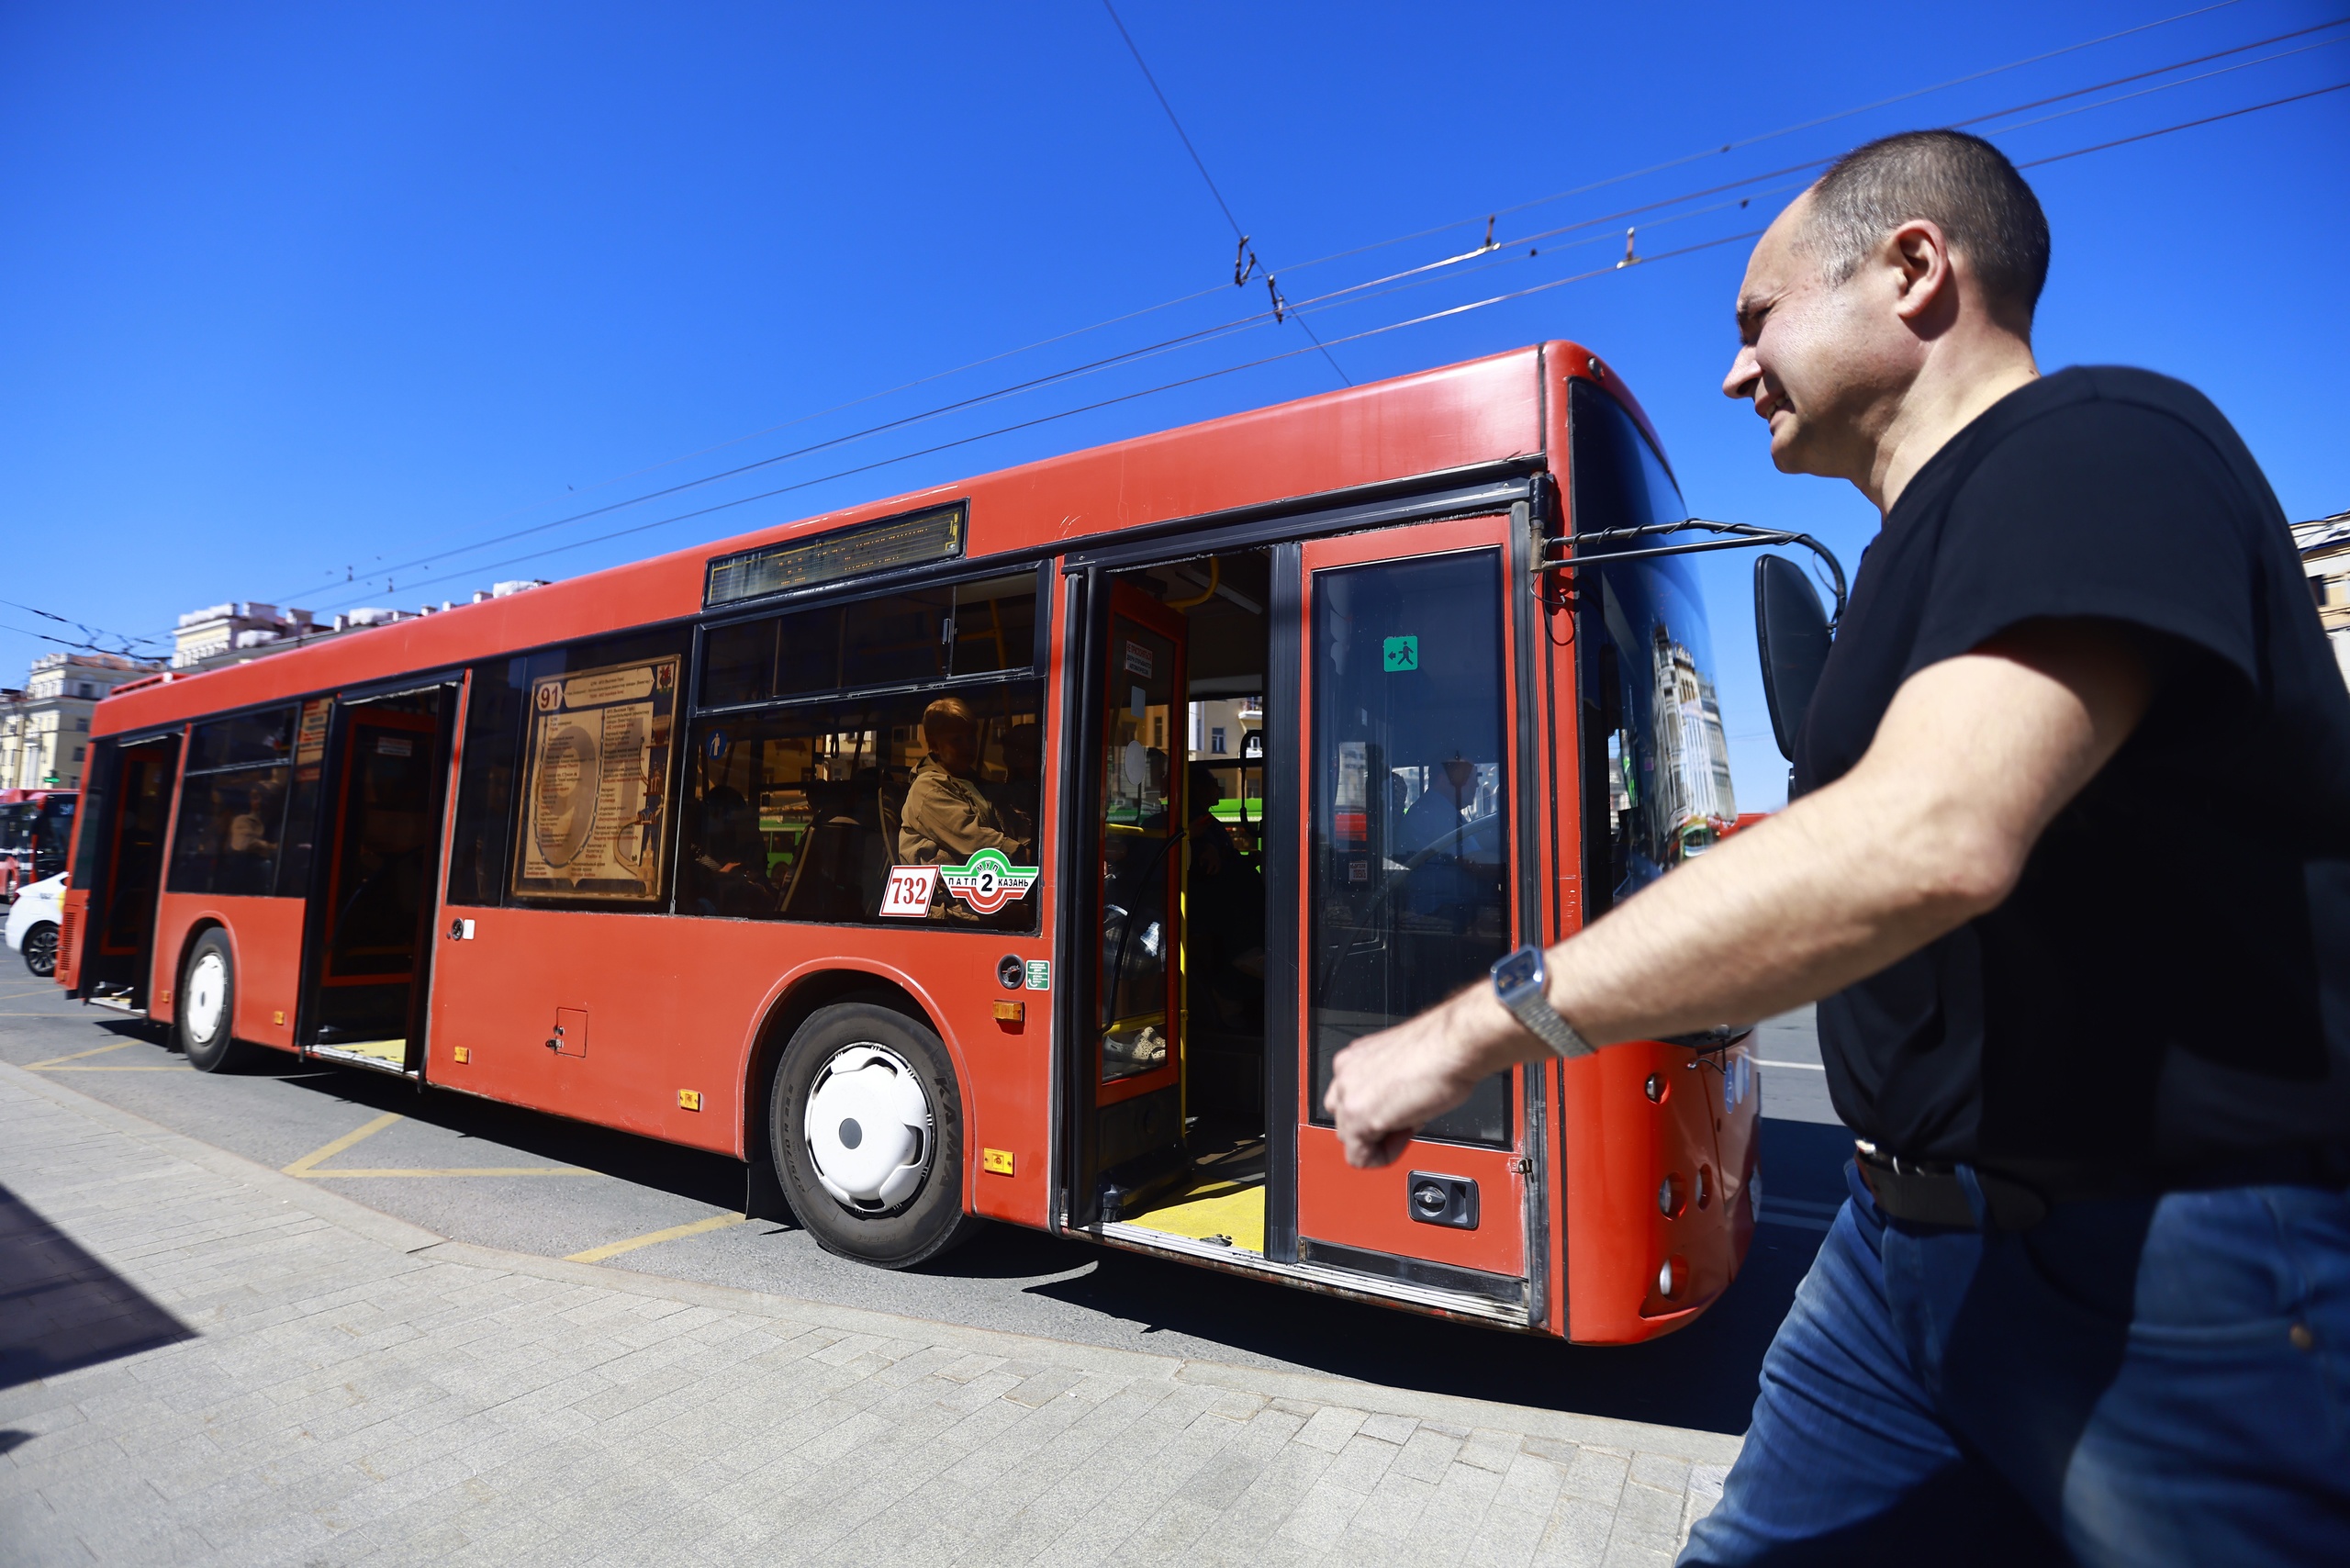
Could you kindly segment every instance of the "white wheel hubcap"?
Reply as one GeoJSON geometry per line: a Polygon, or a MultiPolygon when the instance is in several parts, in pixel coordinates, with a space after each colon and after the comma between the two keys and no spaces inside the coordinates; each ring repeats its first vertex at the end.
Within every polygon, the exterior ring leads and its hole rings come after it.
{"type": "Polygon", "coordinates": [[[817,1178],[827,1193],[854,1212],[869,1215],[893,1208],[915,1193],[929,1168],[934,1145],[932,1110],[919,1078],[906,1059],[878,1045],[859,1044],[843,1047],[818,1071],[807,1101],[803,1133],[817,1178]]]}
{"type": "Polygon", "coordinates": [[[196,961],[190,973],[185,1002],[190,1035],[200,1043],[209,1043],[220,1027],[227,991],[227,970],[225,962],[218,953],[207,952],[196,961]]]}

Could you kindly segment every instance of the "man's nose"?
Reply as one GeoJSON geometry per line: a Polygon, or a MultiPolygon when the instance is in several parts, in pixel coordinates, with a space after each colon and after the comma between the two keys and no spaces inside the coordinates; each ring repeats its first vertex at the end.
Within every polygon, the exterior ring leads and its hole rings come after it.
{"type": "Polygon", "coordinates": [[[1752,345],[1741,345],[1723,380],[1721,389],[1726,397],[1738,400],[1749,400],[1761,374],[1752,345]]]}

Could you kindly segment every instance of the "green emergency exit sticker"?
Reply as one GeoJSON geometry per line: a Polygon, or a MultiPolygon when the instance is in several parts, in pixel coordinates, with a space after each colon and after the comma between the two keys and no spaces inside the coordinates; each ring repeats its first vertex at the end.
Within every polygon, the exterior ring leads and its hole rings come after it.
{"type": "Polygon", "coordinates": [[[1384,668],[1387,673],[1397,673],[1416,670],[1419,666],[1417,637],[1414,635],[1387,637],[1383,642],[1384,668]]]}

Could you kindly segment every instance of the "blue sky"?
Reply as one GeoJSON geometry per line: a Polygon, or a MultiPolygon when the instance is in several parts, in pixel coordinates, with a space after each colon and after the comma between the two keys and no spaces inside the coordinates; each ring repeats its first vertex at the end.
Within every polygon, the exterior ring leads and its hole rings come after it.
{"type": "MultiPolygon", "coordinates": [[[[1311,352],[837,479],[839,471],[1307,345],[1297,325],[1267,322],[599,518],[458,554],[460,546],[1258,312],[1262,286],[1230,287],[1234,236],[1097,0],[1020,6],[16,6],[0,12],[0,682],[45,648],[27,605],[121,633],[161,633],[183,610],[234,598],[331,609],[460,598],[498,577],[566,575],[931,482],[1332,387],[1339,372],[1311,352]],[[807,479],[795,492],[525,560],[512,558],[807,479]],[[1188,295],[1188,301],[898,393],[889,388],[1188,295]]],[[[1586,222],[1399,292],[1310,311],[1326,340],[1598,268],[1622,254],[1622,210],[1831,155],[1871,134],[1966,120],[2350,17],[2340,1],[2244,0],[2172,21],[2189,3],[1969,6],[1963,28],[1940,10],[1865,6],[1276,6],[1125,0],[1120,11],[1230,206],[1293,303],[1472,248],[1492,211],[1503,241],[1586,222]],[[1982,72],[1978,79],[1756,142],[1762,134],[1982,72]],[[1519,205],[1684,156],[1691,161],[1564,199],[1519,205]],[[1455,221],[1463,226],[1314,265],[1315,259],[1455,221]]],[[[2236,420],[2296,519],[2350,508],[2338,378],[2350,359],[2350,91],[2028,170],[2053,220],[2056,261],[2039,323],[2042,363],[2133,362],[2198,383],[2236,420]]],[[[1849,488],[1774,473],[1759,422],[1719,397],[1741,241],[1333,346],[1343,374],[1363,382],[1559,335],[1588,342],[1626,375],[1651,412],[1697,514],[1817,530],[1853,566],[1875,516],[1849,488]]],[[[2350,80],[2350,27],[2317,31],[1980,122],[2023,162],[2350,80]]],[[[1752,665],[1748,562],[1717,555],[1706,566],[1741,801],[1768,807],[1784,792],[1752,665]]],[[[1639,249],[1649,255],[1755,228],[1804,176],[1793,174],[1642,215],[1639,249]]]]}

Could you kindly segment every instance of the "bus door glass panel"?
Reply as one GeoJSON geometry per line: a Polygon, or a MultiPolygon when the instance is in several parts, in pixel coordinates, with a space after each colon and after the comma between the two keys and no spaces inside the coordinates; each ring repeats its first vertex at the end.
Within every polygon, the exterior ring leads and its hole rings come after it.
{"type": "Polygon", "coordinates": [[[1176,860],[1184,823],[1177,793],[1183,773],[1185,626],[1182,618],[1129,583],[1113,583],[1108,626],[1101,774],[1101,912],[1096,994],[1097,1105],[1102,1107],[1099,1164],[1104,1171],[1181,1143],[1180,1064],[1179,879],[1176,860]]]}
{"type": "Polygon", "coordinates": [[[1512,947],[1513,793],[1505,634],[1507,576],[1499,521],[1431,524],[1308,545],[1304,960],[1300,1229],[1311,1259],[1346,1261],[1349,1252],[1436,1259],[1496,1273],[1523,1271],[1523,1191],[1505,1153],[1516,1147],[1512,1072],[1481,1081],[1465,1103],[1427,1125],[1394,1168],[1360,1172],[1344,1165],[1323,1103],[1336,1058],[1354,1040],[1407,1019],[1478,980],[1512,947]],[[1406,1178],[1414,1170],[1475,1185],[1475,1196],[1436,1218],[1413,1213],[1406,1178]]]}
{"type": "Polygon", "coordinates": [[[103,887],[93,890],[93,933],[76,980],[84,995],[118,999],[138,1008],[147,1006],[150,961],[171,811],[181,748],[181,739],[175,735],[120,749],[114,781],[95,826],[104,853],[103,887]]]}
{"type": "Polygon", "coordinates": [[[335,756],[317,970],[311,1011],[311,1044],[410,1070],[411,1021],[426,915],[433,905],[441,835],[442,761],[439,745],[441,693],[432,690],[345,705],[335,756]]]}

